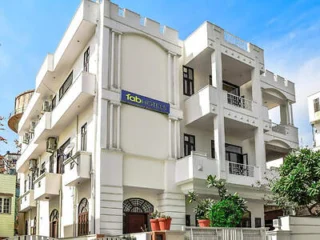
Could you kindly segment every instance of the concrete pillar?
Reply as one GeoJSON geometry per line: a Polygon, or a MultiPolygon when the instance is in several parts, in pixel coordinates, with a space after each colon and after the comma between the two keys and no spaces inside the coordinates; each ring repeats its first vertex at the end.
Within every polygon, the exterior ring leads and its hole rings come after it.
{"type": "Polygon", "coordinates": [[[289,113],[290,109],[289,111],[289,102],[288,102],[285,104],[280,105],[280,124],[285,125],[290,125],[291,119],[290,121],[291,115],[289,113]]]}
{"type": "Polygon", "coordinates": [[[215,153],[215,157],[218,163],[218,178],[226,179],[226,172],[225,149],[225,137],[224,114],[224,101],[223,91],[222,68],[222,64],[221,53],[219,49],[215,49],[211,56],[212,72],[212,85],[216,88],[219,95],[218,100],[218,105],[217,114],[214,118],[214,131],[215,153]]]}
{"type": "Polygon", "coordinates": [[[259,127],[255,129],[254,133],[255,147],[255,158],[256,166],[260,167],[260,176],[257,176],[260,180],[261,181],[265,171],[266,167],[266,152],[265,147],[264,134],[263,127],[259,126],[259,127]]]}

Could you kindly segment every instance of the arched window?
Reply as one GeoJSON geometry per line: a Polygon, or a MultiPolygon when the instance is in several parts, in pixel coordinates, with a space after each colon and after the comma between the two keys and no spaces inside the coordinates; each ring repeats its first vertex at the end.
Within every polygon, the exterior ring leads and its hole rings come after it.
{"type": "Polygon", "coordinates": [[[50,215],[50,237],[58,238],[58,225],[59,217],[59,213],[57,209],[56,209],[52,210],[52,211],[50,215]]]}
{"type": "Polygon", "coordinates": [[[89,205],[88,200],[85,198],[84,198],[80,201],[78,209],[78,236],[88,235],[89,233],[89,217],[88,219],[89,205]]]}
{"type": "Polygon", "coordinates": [[[124,215],[123,224],[123,229],[124,233],[130,233],[141,232],[142,230],[143,229],[148,228],[148,215],[154,211],[154,206],[149,202],[143,199],[139,198],[132,198],[125,200],[123,203],[123,211],[124,215]]]}
{"type": "Polygon", "coordinates": [[[143,199],[139,198],[132,198],[125,200],[123,203],[123,212],[126,213],[151,213],[155,210],[154,209],[153,205],[149,202],[143,199]]]}

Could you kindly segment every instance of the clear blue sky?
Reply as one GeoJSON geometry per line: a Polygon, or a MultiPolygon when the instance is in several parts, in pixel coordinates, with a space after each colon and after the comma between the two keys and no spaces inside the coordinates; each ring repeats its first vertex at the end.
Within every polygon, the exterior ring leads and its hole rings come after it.
{"type": "MultiPolygon", "coordinates": [[[[316,91],[320,90],[320,51],[320,1],[316,0],[295,1],[289,0],[266,0],[262,1],[252,0],[182,0],[115,0],[114,2],[122,7],[130,9],[142,15],[156,20],[162,24],[175,28],[180,31],[180,38],[184,39],[202,23],[207,20],[216,24],[234,34],[261,47],[265,50],[265,62],[268,69],[296,83],[297,101],[294,107],[295,123],[300,129],[300,136],[305,144],[311,144],[311,130],[308,120],[307,112],[306,97],[316,91]]],[[[18,1],[1,1],[0,10],[0,81],[1,85],[0,104],[0,115],[7,117],[13,109],[15,96],[26,90],[35,88],[35,77],[47,52],[53,52],[58,44],[80,2],[79,0],[20,0],[18,1]]],[[[8,138],[11,143],[16,136],[8,129],[1,134],[8,138]]],[[[13,149],[13,144],[0,145],[0,153],[13,149]]]]}

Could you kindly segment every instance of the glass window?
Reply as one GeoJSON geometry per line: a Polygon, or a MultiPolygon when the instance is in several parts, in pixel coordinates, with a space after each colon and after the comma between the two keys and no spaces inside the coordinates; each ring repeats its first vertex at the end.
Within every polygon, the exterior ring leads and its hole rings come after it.
{"type": "Polygon", "coordinates": [[[0,213],[4,213],[9,214],[11,211],[10,212],[11,208],[10,210],[11,204],[10,206],[11,198],[5,197],[0,197],[0,213]]]}
{"type": "Polygon", "coordinates": [[[70,87],[72,85],[73,79],[73,71],[72,71],[67,78],[59,90],[59,100],[61,99],[70,87]]]}
{"type": "Polygon", "coordinates": [[[0,198],[0,213],[3,213],[2,208],[3,210],[2,205],[2,201],[3,203],[2,198],[0,198]]]}
{"type": "Polygon", "coordinates": [[[49,162],[49,172],[52,173],[53,173],[54,165],[54,155],[53,153],[50,157],[49,162]]]}
{"type": "Polygon", "coordinates": [[[314,100],[314,112],[316,112],[320,111],[319,98],[315,99],[314,100]]]}
{"type": "Polygon", "coordinates": [[[52,110],[56,107],[56,96],[54,96],[52,100],[51,106],[52,110]]]}
{"type": "Polygon", "coordinates": [[[191,151],[195,151],[195,137],[194,135],[184,134],[184,152],[185,156],[187,156],[191,154],[191,151]]]}
{"type": "Polygon", "coordinates": [[[81,128],[81,151],[87,151],[87,123],[85,123],[81,128]]]}
{"type": "Polygon", "coordinates": [[[83,71],[88,72],[89,72],[89,67],[90,51],[90,47],[88,47],[86,51],[84,53],[84,62],[83,71]]]}
{"type": "Polygon", "coordinates": [[[193,95],[194,93],[194,71],[193,69],[189,67],[183,66],[183,94],[189,96],[193,95]]]}

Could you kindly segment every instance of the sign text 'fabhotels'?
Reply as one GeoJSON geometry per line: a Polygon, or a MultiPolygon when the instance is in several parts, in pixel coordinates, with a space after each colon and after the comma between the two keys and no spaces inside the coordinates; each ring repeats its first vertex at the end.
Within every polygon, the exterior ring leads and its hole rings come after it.
{"type": "Polygon", "coordinates": [[[162,113],[169,114],[170,112],[170,104],[153,99],[143,96],[127,91],[123,90],[121,92],[121,102],[122,102],[139,107],[144,108],[162,113]]]}

